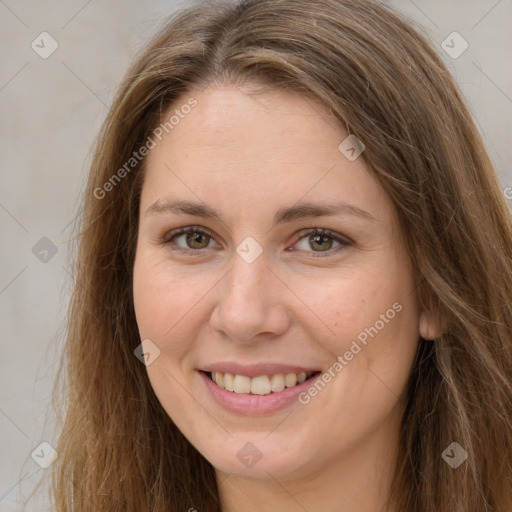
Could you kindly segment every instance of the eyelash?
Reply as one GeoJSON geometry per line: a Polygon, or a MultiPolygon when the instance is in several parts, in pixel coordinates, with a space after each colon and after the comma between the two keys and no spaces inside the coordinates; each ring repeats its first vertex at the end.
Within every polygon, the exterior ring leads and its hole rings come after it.
{"type": "MultiPolygon", "coordinates": [[[[339,247],[325,251],[304,251],[307,252],[311,252],[314,256],[316,258],[326,257],[338,252],[353,244],[351,240],[335,233],[329,230],[316,227],[312,229],[301,230],[298,234],[299,237],[296,243],[297,243],[309,235],[318,235],[328,237],[341,244],[339,247]],[[326,252],[326,256],[321,255],[326,252]]],[[[161,242],[164,245],[171,245],[173,239],[183,234],[192,233],[196,233],[214,238],[212,234],[201,228],[194,226],[190,226],[177,229],[165,235],[161,242]]],[[[172,250],[196,256],[201,252],[209,248],[199,249],[193,249],[176,246],[171,248],[172,250]]]]}

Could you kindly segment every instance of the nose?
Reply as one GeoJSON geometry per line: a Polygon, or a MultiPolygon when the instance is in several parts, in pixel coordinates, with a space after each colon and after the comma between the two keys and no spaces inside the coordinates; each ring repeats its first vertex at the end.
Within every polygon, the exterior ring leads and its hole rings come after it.
{"type": "Polygon", "coordinates": [[[270,267],[264,253],[250,264],[235,253],[233,257],[233,267],[218,288],[218,300],[211,315],[210,324],[213,329],[228,338],[239,343],[249,344],[258,340],[268,340],[282,335],[290,326],[290,313],[286,305],[286,288],[270,267]]]}

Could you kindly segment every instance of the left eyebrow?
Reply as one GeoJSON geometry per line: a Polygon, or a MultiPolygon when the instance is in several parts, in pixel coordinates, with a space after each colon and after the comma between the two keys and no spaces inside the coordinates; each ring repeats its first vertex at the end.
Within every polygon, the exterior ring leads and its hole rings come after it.
{"type": "Polygon", "coordinates": [[[281,209],[277,211],[274,217],[274,225],[304,218],[310,218],[322,216],[347,215],[357,216],[369,220],[376,220],[370,213],[346,202],[337,202],[339,203],[323,204],[304,203],[281,209]]]}
{"type": "MultiPolygon", "coordinates": [[[[369,212],[368,212],[348,203],[342,202],[337,203],[323,204],[303,203],[292,206],[279,209],[274,216],[274,226],[299,219],[323,216],[346,215],[357,216],[367,220],[377,221],[369,212]]],[[[187,214],[203,218],[211,218],[222,222],[221,216],[217,211],[205,204],[200,202],[184,201],[167,201],[163,202],[159,200],[152,204],[146,211],[145,216],[158,213],[166,213],[187,214]]]]}

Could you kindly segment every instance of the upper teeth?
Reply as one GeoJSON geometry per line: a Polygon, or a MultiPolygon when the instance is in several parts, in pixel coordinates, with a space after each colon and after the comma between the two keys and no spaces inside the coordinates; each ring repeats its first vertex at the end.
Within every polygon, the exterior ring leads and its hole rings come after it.
{"type": "Polygon", "coordinates": [[[263,375],[252,378],[242,375],[234,375],[229,373],[215,372],[211,372],[212,380],[220,387],[228,391],[239,393],[250,393],[258,395],[266,395],[272,392],[277,392],[281,391],[286,387],[293,387],[298,383],[302,383],[315,372],[308,373],[302,372],[297,374],[293,373],[283,374],[276,374],[271,376],[263,375]]]}

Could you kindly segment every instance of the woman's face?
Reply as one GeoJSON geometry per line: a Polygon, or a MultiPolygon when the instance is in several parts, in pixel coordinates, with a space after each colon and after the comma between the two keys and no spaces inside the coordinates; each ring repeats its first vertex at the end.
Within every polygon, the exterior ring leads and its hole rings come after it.
{"type": "Polygon", "coordinates": [[[306,477],[342,460],[356,459],[363,453],[379,453],[396,443],[404,392],[426,313],[419,311],[411,263],[403,246],[391,201],[367,171],[364,160],[349,141],[346,134],[322,105],[297,95],[276,90],[254,97],[235,87],[194,89],[173,105],[180,118],[149,153],[140,206],[139,228],[134,275],[134,299],[139,332],[150,358],[147,370],[153,389],[163,407],[185,436],[219,471],[260,478],[306,477]],[[176,231],[190,226],[190,234],[176,231]]]}

